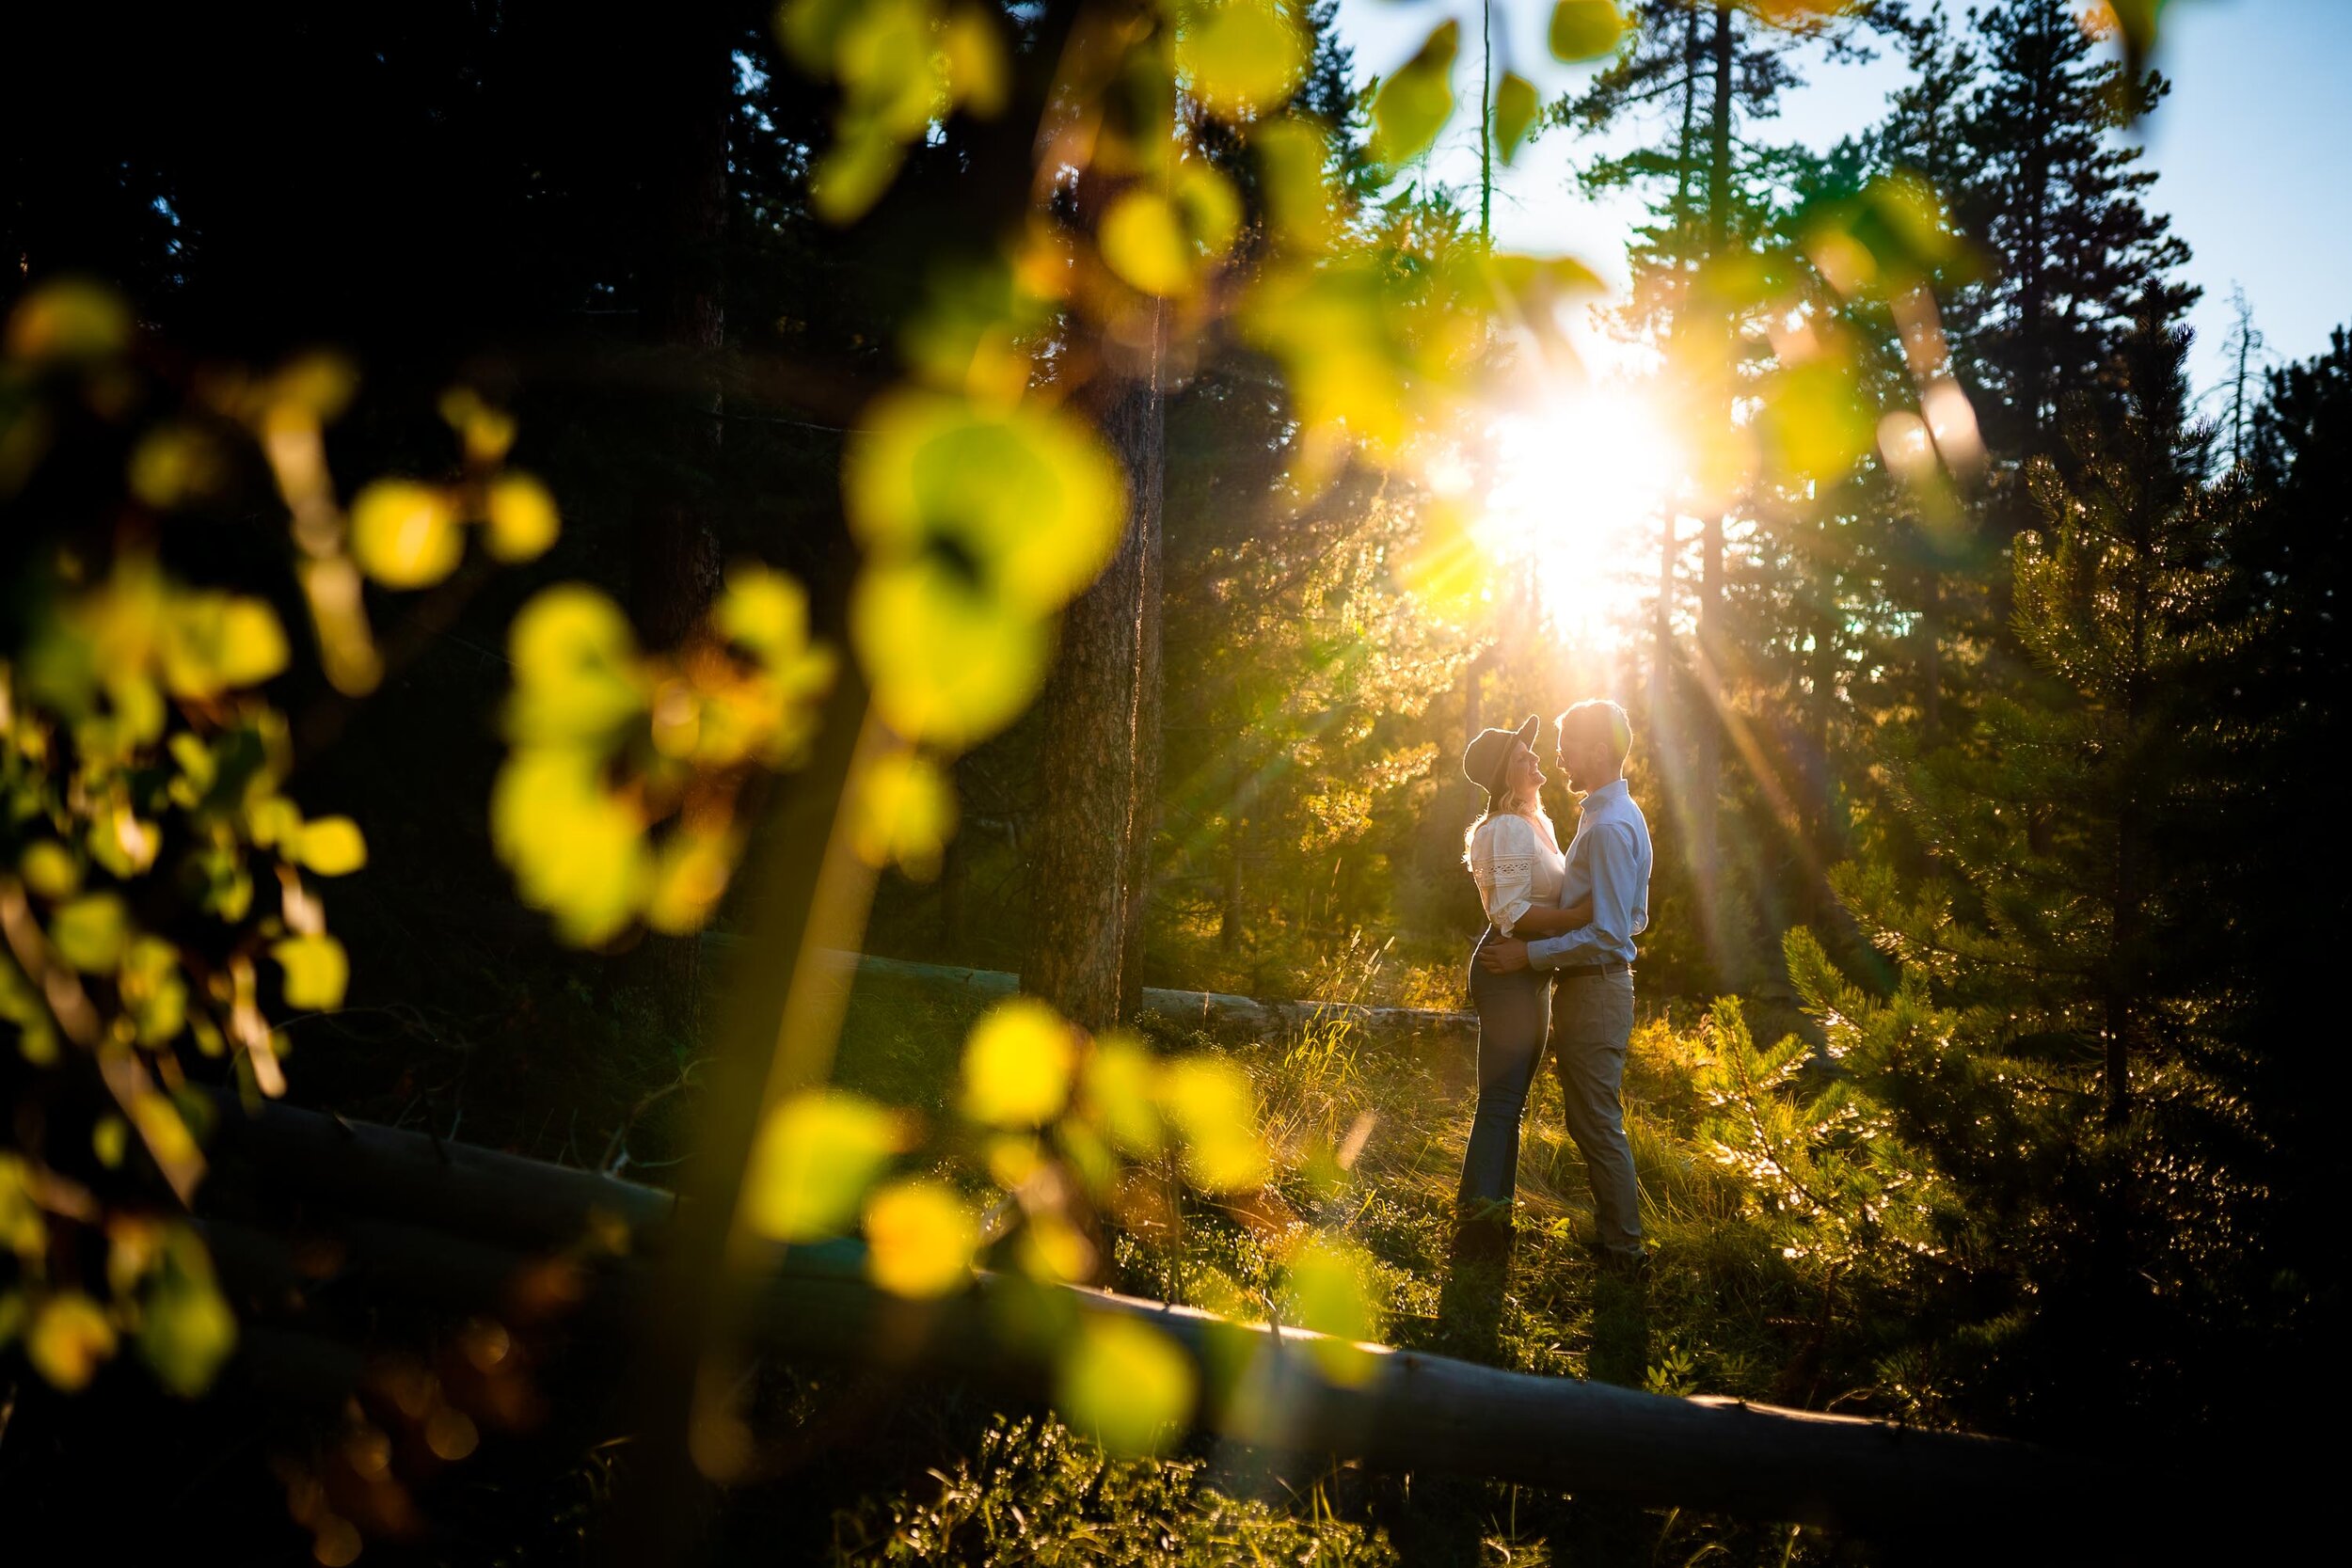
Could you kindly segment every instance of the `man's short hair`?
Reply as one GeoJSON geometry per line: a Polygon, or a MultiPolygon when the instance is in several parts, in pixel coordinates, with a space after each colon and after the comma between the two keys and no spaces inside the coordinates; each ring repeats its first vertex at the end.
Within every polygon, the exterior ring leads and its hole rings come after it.
{"type": "Polygon", "coordinates": [[[1564,738],[1585,728],[1607,735],[1616,765],[1622,767],[1630,750],[1632,736],[1629,716],[1621,705],[1613,700],[1603,698],[1582,701],[1563,711],[1555,721],[1559,735],[1564,738]]]}

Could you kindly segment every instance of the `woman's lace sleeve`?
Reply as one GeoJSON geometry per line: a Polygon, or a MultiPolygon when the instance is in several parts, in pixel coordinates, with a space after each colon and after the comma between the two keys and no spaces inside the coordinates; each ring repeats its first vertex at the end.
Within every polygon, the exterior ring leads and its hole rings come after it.
{"type": "Polygon", "coordinates": [[[1474,838],[1471,853],[1472,870],[1487,917],[1501,935],[1511,937],[1517,922],[1534,903],[1533,882],[1536,862],[1534,829],[1516,816],[1497,816],[1489,821],[1474,838]]]}

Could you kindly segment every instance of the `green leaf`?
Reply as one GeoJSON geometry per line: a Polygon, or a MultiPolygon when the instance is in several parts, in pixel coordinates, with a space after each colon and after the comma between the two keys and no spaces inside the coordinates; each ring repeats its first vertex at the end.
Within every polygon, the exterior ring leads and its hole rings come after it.
{"type": "Polygon", "coordinates": [[[234,1348],[237,1336],[235,1317],[215,1283],[211,1263],[200,1242],[192,1234],[175,1226],[166,1241],[160,1266],[145,1296],[136,1343],[139,1354],[165,1386],[182,1398],[195,1398],[210,1386],[221,1364],[234,1348]]]}
{"type": "Polygon", "coordinates": [[[1504,163],[1510,164],[1534,126],[1540,114],[1540,101],[1534,84],[1513,72],[1506,72],[1499,84],[1494,103],[1496,146],[1504,163]]]}
{"type": "Polygon", "coordinates": [[[1379,1339],[1383,1319],[1373,1285],[1375,1274],[1370,1259],[1341,1237],[1324,1235],[1309,1237],[1292,1255],[1285,1271],[1285,1293],[1292,1322],[1333,1339],[1314,1346],[1318,1360],[1327,1376],[1343,1383],[1359,1382],[1375,1369],[1373,1359],[1355,1345],[1379,1339]]]}
{"type": "Polygon", "coordinates": [[[79,896],[57,909],[52,919],[49,935],[57,951],[69,965],[87,974],[113,971],[120,960],[130,932],[129,918],[121,898],[108,892],[79,896]]]}
{"type": "Polygon", "coordinates": [[[170,942],[153,936],[141,936],[132,941],[119,977],[119,991],[126,1012],[132,1018],[140,1045],[153,1047],[178,1037],[186,1022],[187,987],[181,972],[180,955],[170,942]]]}
{"type": "Polygon", "coordinates": [[[847,454],[844,483],[852,528],[863,543],[898,557],[934,551],[977,590],[1034,614],[1060,608],[1093,579],[1112,557],[1125,520],[1125,486],[1121,473],[1086,425],[1069,413],[1031,404],[1002,411],[933,392],[899,391],[885,395],[867,410],[866,432],[847,454]]]}
{"type": "Polygon", "coordinates": [[[1182,1431],[1193,1409],[1200,1381],[1190,1358],[1167,1336],[1147,1324],[1122,1318],[1089,1318],[1064,1350],[1058,1370],[1057,1402],[1068,1421],[1117,1454],[1151,1454],[1182,1431]]]}
{"type": "Polygon", "coordinates": [[[1548,40],[1552,55],[1565,62],[1578,62],[1614,54],[1628,30],[1626,20],[1615,0],[1558,0],[1550,19],[1548,40]]]}
{"type": "Polygon", "coordinates": [[[1382,86],[1373,103],[1371,151],[1374,161],[1392,168],[1422,155],[1432,144],[1452,114],[1454,103],[1450,75],[1459,42],[1459,22],[1450,19],[1434,29],[1413,58],[1382,86]]]}

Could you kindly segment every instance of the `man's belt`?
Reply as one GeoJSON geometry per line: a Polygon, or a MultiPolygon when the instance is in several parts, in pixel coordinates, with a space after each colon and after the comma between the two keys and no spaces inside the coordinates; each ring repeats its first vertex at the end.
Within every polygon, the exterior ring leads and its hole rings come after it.
{"type": "Polygon", "coordinates": [[[1603,962],[1566,966],[1563,966],[1552,971],[1555,975],[1563,977],[1602,975],[1623,973],[1630,974],[1633,968],[1629,963],[1620,960],[1611,960],[1603,962]]]}

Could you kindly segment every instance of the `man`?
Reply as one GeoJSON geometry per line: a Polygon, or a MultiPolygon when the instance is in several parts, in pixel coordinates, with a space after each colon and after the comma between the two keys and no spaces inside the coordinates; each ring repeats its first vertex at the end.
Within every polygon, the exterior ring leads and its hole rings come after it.
{"type": "Polygon", "coordinates": [[[1617,703],[1602,699],[1578,703],[1556,721],[1558,767],[1581,798],[1580,817],[1568,849],[1560,902],[1567,907],[1589,895],[1594,909],[1590,924],[1550,939],[1486,942],[1479,961],[1491,971],[1504,974],[1531,966],[1555,974],[1551,1031],[1555,1064],[1563,1084],[1567,1128],[1586,1164],[1594,1194],[1597,1246],[1604,1256],[1636,1268],[1645,1261],[1634,1169],[1623,1120],[1621,1084],[1633,1017],[1634,938],[1645,928],[1652,849],[1645,817],[1629,794],[1622,771],[1631,742],[1629,720],[1617,703]]]}

